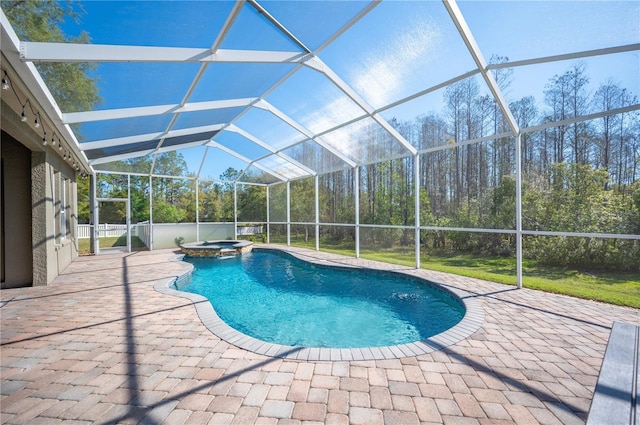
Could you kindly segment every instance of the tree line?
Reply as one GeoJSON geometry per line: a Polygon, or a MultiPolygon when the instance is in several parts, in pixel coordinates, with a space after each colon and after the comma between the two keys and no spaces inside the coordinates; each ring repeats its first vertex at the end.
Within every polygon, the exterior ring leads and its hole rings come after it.
{"type": "MultiPolygon", "coordinates": [[[[198,193],[198,222],[227,222],[234,221],[234,181],[241,172],[230,167],[219,177],[220,181],[204,180],[196,181],[182,155],[175,151],[158,154],[154,166],[155,174],[165,176],[176,176],[175,178],[163,177],[150,177],[145,175],[129,174],[133,170],[151,170],[151,158],[145,157],[110,163],[110,172],[101,172],[96,175],[96,190],[98,198],[130,198],[132,223],[143,223],[151,220],[155,223],[196,223],[196,189],[198,193]]],[[[261,186],[237,184],[237,207],[240,220],[246,222],[264,222],[266,218],[266,188],[261,186]]],[[[100,206],[99,217],[101,222],[122,223],[126,220],[125,205],[120,203],[105,203],[100,206]]],[[[90,219],[89,202],[89,178],[78,181],[79,223],[88,223],[90,219]]]]}

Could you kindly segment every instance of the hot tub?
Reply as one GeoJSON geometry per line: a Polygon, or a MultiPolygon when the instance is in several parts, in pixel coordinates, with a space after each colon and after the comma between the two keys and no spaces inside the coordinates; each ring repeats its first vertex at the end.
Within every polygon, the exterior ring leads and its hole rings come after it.
{"type": "Polygon", "coordinates": [[[251,251],[253,247],[253,242],[249,241],[229,240],[218,240],[214,241],[201,241],[190,243],[180,245],[181,252],[190,257],[217,257],[243,254],[251,251]]]}

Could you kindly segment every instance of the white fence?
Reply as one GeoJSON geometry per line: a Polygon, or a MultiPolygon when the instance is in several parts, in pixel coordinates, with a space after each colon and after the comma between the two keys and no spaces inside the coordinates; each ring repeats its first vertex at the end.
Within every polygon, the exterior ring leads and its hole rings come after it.
{"type": "MultiPolygon", "coordinates": [[[[131,237],[138,237],[147,247],[151,247],[152,238],[154,249],[176,248],[181,243],[196,242],[198,237],[202,240],[221,240],[234,238],[234,223],[180,223],[160,223],[152,225],[145,223],[131,224],[131,237]]],[[[99,234],[101,238],[108,237],[118,237],[126,235],[126,225],[118,224],[99,224],[99,234]]],[[[261,234],[263,226],[250,226],[246,227],[238,227],[238,235],[261,234]]],[[[88,224],[78,224],[78,239],[85,239],[90,238],[92,226],[88,224]]]]}
{"type": "MultiPolygon", "coordinates": [[[[119,237],[126,234],[127,228],[126,224],[100,224],[98,227],[100,237],[119,237]]],[[[78,232],[78,239],[90,238],[92,225],[86,224],[80,224],[77,226],[78,232]]]]}

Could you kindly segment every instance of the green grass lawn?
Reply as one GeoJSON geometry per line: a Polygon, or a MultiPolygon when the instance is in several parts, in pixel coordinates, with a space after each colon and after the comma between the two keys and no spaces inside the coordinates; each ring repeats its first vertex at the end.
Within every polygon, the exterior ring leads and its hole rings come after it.
{"type": "MultiPolygon", "coordinates": [[[[523,262],[523,287],[562,294],[624,306],[640,308],[640,275],[636,273],[594,270],[590,271],[547,266],[526,258],[523,262]]],[[[421,268],[465,276],[510,285],[516,285],[516,257],[481,257],[468,254],[448,255],[423,255],[421,257],[421,268]]],[[[415,267],[415,263],[413,247],[404,249],[398,248],[386,250],[375,250],[360,249],[361,258],[415,267]]],[[[321,244],[321,250],[353,257],[355,253],[352,244],[333,245],[321,244]]],[[[304,242],[292,240],[292,245],[315,249],[315,241],[304,242]]]]}
{"type": "MultiPolygon", "coordinates": [[[[99,242],[100,244],[100,248],[119,247],[126,247],[126,236],[122,236],[120,237],[108,237],[100,238],[99,242]]],[[[80,255],[90,255],[90,238],[84,238],[82,239],[78,239],[78,247],[80,255]]],[[[147,248],[140,238],[134,235],[131,239],[131,246],[133,251],[146,250],[147,248]]]]}

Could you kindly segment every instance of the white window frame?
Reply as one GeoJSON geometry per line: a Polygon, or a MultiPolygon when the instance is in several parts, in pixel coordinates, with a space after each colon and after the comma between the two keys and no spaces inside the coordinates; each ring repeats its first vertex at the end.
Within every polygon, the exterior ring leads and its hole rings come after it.
{"type": "Polygon", "coordinates": [[[67,216],[66,212],[67,204],[67,189],[66,185],[68,180],[61,175],[60,184],[60,209],[59,213],[60,225],[60,241],[64,241],[66,239],[67,227],[67,216]]]}

